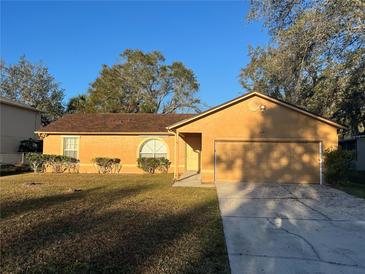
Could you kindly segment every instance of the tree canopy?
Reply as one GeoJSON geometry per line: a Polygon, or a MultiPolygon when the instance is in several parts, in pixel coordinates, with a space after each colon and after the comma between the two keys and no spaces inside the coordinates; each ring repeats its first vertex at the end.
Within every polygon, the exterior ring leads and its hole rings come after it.
{"type": "Polygon", "coordinates": [[[87,96],[83,95],[79,95],[79,96],[72,97],[69,101],[67,105],[66,112],[69,113],[85,113],[88,111],[87,108],[87,96]]]}
{"type": "Polygon", "coordinates": [[[365,3],[360,0],[300,0],[296,1],[288,0],[277,1],[267,0],[252,0],[248,20],[263,20],[272,38],[271,42],[265,47],[250,48],[251,62],[241,70],[240,78],[242,86],[250,91],[260,91],[303,107],[318,114],[334,120],[349,127],[351,134],[360,134],[364,128],[365,112],[365,3]]]}
{"type": "Polygon", "coordinates": [[[33,64],[26,59],[23,55],[16,64],[10,65],[5,64],[5,62],[1,61],[1,71],[0,92],[1,96],[33,106],[42,112],[42,124],[45,125],[56,119],[62,115],[64,110],[62,103],[64,92],[45,66],[41,63],[33,64]]]}
{"type": "Polygon", "coordinates": [[[183,63],[174,61],[171,65],[165,64],[165,58],[160,52],[156,51],[146,53],[139,50],[133,50],[127,49],[121,55],[122,61],[111,66],[103,65],[102,69],[99,76],[91,85],[86,95],[84,95],[71,99],[68,109],[69,112],[124,112],[133,113],[137,112],[160,113],[170,113],[185,110],[191,110],[198,111],[200,106],[200,99],[196,96],[199,86],[195,76],[192,70],[185,67],[183,63]]]}

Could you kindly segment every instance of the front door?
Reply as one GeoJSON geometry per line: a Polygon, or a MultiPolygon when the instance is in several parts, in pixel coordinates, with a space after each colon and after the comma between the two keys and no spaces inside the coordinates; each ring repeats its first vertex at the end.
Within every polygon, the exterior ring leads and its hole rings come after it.
{"type": "Polygon", "coordinates": [[[198,172],[199,170],[199,166],[200,154],[199,150],[195,149],[190,145],[187,142],[186,147],[186,158],[187,160],[186,165],[187,171],[194,171],[198,172]]]}

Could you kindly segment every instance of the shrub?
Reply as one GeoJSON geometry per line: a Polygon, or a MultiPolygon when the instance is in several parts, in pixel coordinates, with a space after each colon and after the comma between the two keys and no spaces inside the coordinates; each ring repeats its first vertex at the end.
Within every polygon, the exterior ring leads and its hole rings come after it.
{"type": "Polygon", "coordinates": [[[168,159],[164,158],[143,158],[143,157],[137,159],[138,167],[140,168],[146,172],[153,174],[158,170],[165,173],[167,172],[169,167],[171,163],[168,159]]]}
{"type": "Polygon", "coordinates": [[[29,161],[32,168],[35,173],[40,169],[41,172],[44,172],[47,167],[49,167],[53,170],[51,171],[57,173],[62,173],[66,171],[71,172],[78,172],[78,168],[79,160],[71,157],[60,155],[52,155],[36,153],[26,153],[26,159],[29,161]]]}
{"type": "Polygon", "coordinates": [[[71,157],[60,155],[50,155],[44,154],[45,161],[45,165],[46,167],[50,167],[52,168],[52,172],[57,173],[64,173],[65,171],[72,172],[78,172],[79,160],[76,159],[71,157]]]}
{"type": "Polygon", "coordinates": [[[27,153],[25,156],[26,160],[29,161],[31,167],[35,174],[36,173],[37,173],[39,168],[41,168],[42,167],[41,171],[43,171],[43,167],[45,160],[44,156],[40,153],[30,152],[32,153],[27,153]]]}
{"type": "Polygon", "coordinates": [[[354,158],[353,152],[340,149],[335,150],[326,150],[324,154],[324,174],[326,182],[332,184],[336,184],[336,183],[348,181],[349,177],[354,166],[353,162],[354,158]]]}
{"type": "Polygon", "coordinates": [[[138,167],[141,168],[143,171],[154,174],[159,165],[159,163],[158,159],[154,158],[139,158],[137,159],[138,167]]]}
{"type": "Polygon", "coordinates": [[[158,158],[159,160],[159,168],[158,166],[159,171],[164,172],[162,173],[167,173],[169,168],[171,164],[171,163],[168,159],[164,158],[158,158]]]}
{"type": "Polygon", "coordinates": [[[121,167],[120,164],[121,160],[118,158],[117,158],[97,157],[92,160],[96,166],[99,174],[100,173],[104,174],[107,173],[119,173],[121,167]]]}

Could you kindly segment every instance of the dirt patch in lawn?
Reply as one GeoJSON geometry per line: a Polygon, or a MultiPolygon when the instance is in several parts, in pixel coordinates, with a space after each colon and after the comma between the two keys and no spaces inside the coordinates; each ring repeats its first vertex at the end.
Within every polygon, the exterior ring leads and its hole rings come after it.
{"type": "Polygon", "coordinates": [[[214,189],[171,188],[171,175],[103,175],[81,174],[27,174],[1,177],[1,268],[3,273],[18,272],[103,272],[136,273],[230,273],[216,194],[214,189]],[[38,182],[32,186],[26,185],[30,182],[38,182]]]}

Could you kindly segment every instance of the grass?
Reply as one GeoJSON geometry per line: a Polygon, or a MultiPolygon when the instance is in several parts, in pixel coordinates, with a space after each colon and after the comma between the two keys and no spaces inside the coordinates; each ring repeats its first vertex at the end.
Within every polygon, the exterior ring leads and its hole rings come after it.
{"type": "Polygon", "coordinates": [[[183,273],[229,273],[229,266],[215,189],[171,188],[171,175],[106,175],[84,174],[24,174],[1,177],[1,219],[0,223],[1,251],[1,273],[35,272],[64,273],[183,273]]]}
{"type": "Polygon", "coordinates": [[[334,187],[354,196],[358,197],[363,198],[365,199],[365,171],[352,171],[349,177],[348,182],[342,182],[338,184],[333,185],[334,187]]]}
{"type": "Polygon", "coordinates": [[[334,186],[334,187],[343,191],[347,193],[357,197],[364,198],[365,200],[365,184],[360,184],[349,182],[345,182],[347,183],[341,183],[334,186]]]}

